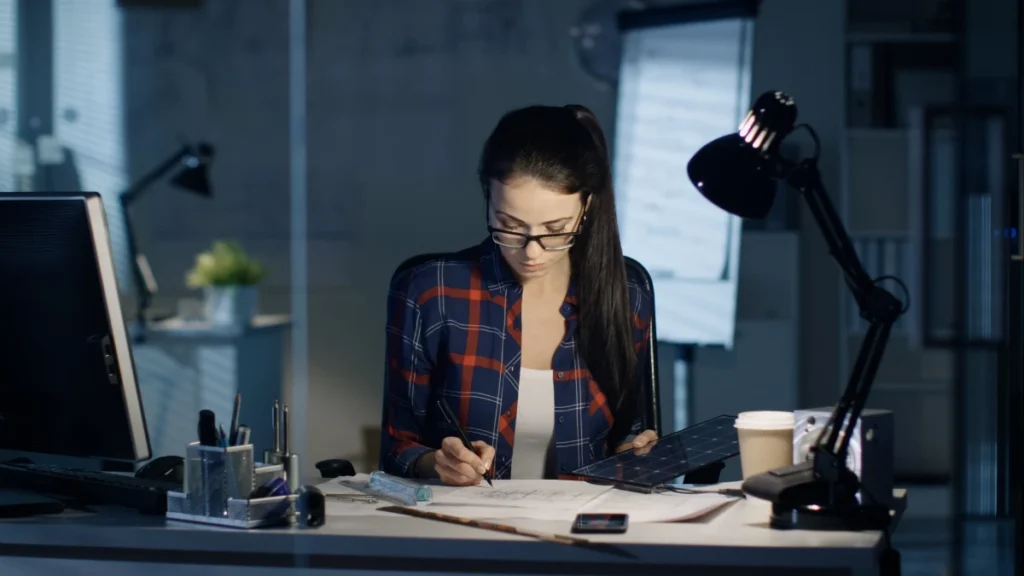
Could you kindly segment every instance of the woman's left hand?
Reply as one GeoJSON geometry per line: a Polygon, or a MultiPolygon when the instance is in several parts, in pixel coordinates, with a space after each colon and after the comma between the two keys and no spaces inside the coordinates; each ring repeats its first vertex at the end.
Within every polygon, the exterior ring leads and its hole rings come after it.
{"type": "Polygon", "coordinates": [[[619,453],[632,449],[636,455],[643,455],[648,453],[654,446],[657,442],[658,436],[656,432],[652,430],[646,430],[640,434],[630,443],[620,446],[619,453]]]}

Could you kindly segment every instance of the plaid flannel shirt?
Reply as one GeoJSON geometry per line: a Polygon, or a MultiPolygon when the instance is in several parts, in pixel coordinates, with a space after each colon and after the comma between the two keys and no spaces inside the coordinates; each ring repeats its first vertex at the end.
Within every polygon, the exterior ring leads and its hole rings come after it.
{"type": "MultiPolygon", "coordinates": [[[[442,395],[455,412],[470,441],[483,441],[495,448],[494,478],[509,478],[511,473],[521,354],[521,285],[515,280],[494,243],[488,238],[479,246],[452,258],[429,261],[399,275],[389,290],[386,351],[387,365],[385,385],[380,466],[387,473],[413,477],[419,456],[439,448],[442,438],[454,435],[435,406],[442,395]]],[[[562,476],[607,455],[606,439],[614,420],[609,404],[580,357],[576,344],[577,319],[575,285],[571,283],[561,310],[567,321],[566,335],[553,356],[555,419],[554,439],[556,472],[562,476]]],[[[628,288],[634,326],[634,345],[640,358],[646,348],[652,312],[650,299],[640,287],[630,282],[628,288]]],[[[633,423],[631,434],[640,433],[640,418],[633,423]]]]}

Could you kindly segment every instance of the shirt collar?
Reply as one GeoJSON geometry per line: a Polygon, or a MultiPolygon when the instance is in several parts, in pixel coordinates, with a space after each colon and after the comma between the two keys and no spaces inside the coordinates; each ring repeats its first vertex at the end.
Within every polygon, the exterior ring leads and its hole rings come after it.
{"type": "MultiPolygon", "coordinates": [[[[482,278],[488,289],[495,294],[500,293],[507,289],[521,291],[522,287],[511,271],[500,252],[500,250],[490,237],[489,237],[480,244],[480,257],[479,261],[482,278]]],[[[569,318],[577,312],[577,290],[575,274],[570,278],[570,282],[563,305],[560,309],[564,317],[569,318]]]]}

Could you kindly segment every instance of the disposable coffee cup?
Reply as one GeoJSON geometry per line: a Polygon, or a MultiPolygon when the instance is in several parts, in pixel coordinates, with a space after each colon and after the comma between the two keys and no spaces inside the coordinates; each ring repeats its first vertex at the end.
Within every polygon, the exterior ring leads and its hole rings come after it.
{"type": "Polygon", "coordinates": [[[795,416],[793,412],[772,411],[753,411],[740,413],[735,421],[738,437],[743,480],[771,470],[793,464],[793,435],[795,423],[795,416]]]}

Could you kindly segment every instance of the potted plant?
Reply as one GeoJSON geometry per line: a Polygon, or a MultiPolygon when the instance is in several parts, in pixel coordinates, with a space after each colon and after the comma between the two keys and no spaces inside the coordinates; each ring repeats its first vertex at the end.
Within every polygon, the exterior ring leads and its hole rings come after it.
{"type": "Polygon", "coordinates": [[[224,240],[214,242],[212,248],[197,255],[193,269],[187,274],[186,283],[191,288],[201,288],[204,292],[204,308],[206,320],[215,328],[243,329],[249,325],[257,310],[258,296],[256,285],[265,277],[265,270],[260,262],[246,254],[238,243],[224,240]]]}

